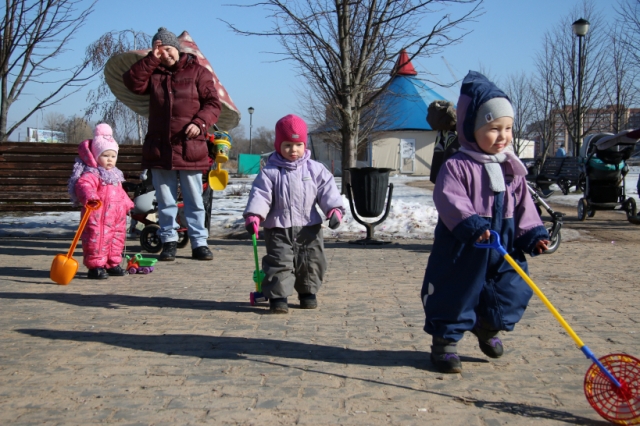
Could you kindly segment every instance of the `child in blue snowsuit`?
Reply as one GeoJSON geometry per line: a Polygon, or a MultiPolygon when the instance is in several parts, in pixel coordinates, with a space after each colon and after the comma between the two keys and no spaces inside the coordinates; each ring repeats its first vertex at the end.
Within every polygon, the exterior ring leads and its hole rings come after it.
{"type": "Polygon", "coordinates": [[[490,230],[497,232],[507,252],[527,271],[525,252],[533,256],[546,250],[549,236],[542,223],[527,189],[525,177],[527,170],[511,149],[513,117],[513,109],[507,95],[480,73],[470,71],[463,81],[457,108],[457,130],[461,149],[447,160],[440,170],[433,194],[434,202],[439,214],[433,249],[428,261],[421,296],[426,317],[424,330],[432,336],[431,361],[438,370],[445,373],[460,373],[462,368],[456,345],[467,330],[477,336],[480,348],[488,357],[497,358],[503,354],[503,344],[497,336],[500,330],[511,331],[522,316],[532,294],[527,284],[496,250],[476,248],[473,243],[489,240],[490,230]]]}

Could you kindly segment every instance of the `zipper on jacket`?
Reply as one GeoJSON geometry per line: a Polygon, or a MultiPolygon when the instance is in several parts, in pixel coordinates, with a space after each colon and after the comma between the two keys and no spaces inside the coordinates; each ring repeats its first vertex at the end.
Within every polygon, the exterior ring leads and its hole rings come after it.
{"type": "Polygon", "coordinates": [[[289,174],[289,170],[285,170],[285,174],[289,183],[288,188],[289,186],[289,201],[288,199],[290,216],[291,225],[292,231],[293,229],[294,224],[293,217],[293,207],[292,186],[292,181],[289,174]]]}
{"type": "MultiPolygon", "coordinates": [[[[100,223],[99,225],[100,227],[99,250],[102,250],[104,241],[105,227],[105,222],[107,207],[110,203],[110,194],[108,188],[106,190],[106,194],[105,200],[102,204],[102,210],[103,210],[100,223]]],[[[99,182],[102,184],[102,181],[99,182]]]]}

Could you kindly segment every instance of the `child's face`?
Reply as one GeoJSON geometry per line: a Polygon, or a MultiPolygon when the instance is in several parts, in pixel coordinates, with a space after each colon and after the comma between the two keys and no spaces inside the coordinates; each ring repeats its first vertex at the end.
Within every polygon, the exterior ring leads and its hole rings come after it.
{"type": "Polygon", "coordinates": [[[286,159],[290,161],[294,161],[300,158],[304,155],[305,148],[305,144],[301,142],[294,142],[284,141],[281,145],[280,151],[282,156],[286,159]]]}
{"type": "Polygon", "coordinates": [[[99,166],[100,166],[107,170],[114,168],[116,166],[117,158],[117,152],[113,150],[106,150],[100,155],[97,161],[99,166]]]}
{"type": "Polygon", "coordinates": [[[512,130],[513,122],[513,118],[509,117],[501,117],[486,124],[479,129],[475,131],[474,135],[478,145],[486,154],[497,154],[505,150],[509,145],[513,138],[512,130]]]}

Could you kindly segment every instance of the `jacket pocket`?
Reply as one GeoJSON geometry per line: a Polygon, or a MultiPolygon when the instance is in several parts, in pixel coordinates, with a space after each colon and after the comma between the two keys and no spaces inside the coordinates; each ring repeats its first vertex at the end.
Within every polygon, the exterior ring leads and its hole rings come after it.
{"type": "Polygon", "coordinates": [[[183,142],[182,158],[186,161],[191,162],[195,162],[200,161],[206,158],[208,154],[207,146],[205,141],[200,139],[188,139],[183,142]]]}
{"type": "Polygon", "coordinates": [[[142,153],[144,159],[148,161],[158,161],[161,157],[161,153],[159,148],[160,144],[160,139],[159,138],[155,139],[148,139],[144,141],[142,153]]]}

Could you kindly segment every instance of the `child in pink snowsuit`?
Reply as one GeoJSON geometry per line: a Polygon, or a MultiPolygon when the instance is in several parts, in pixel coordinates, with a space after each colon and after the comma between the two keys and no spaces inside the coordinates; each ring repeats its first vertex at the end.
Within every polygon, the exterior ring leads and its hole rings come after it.
{"type": "MultiPolygon", "coordinates": [[[[122,173],[116,166],[117,157],[119,148],[117,142],[113,139],[111,127],[105,123],[97,125],[94,131],[94,139],[83,141],[78,147],[79,156],[76,161],[69,185],[69,192],[74,203],[84,206],[88,201],[101,201],[101,207],[93,212],[81,236],[83,249],[84,265],[89,268],[88,277],[92,279],[106,279],[110,276],[123,276],[128,273],[120,266],[126,238],[126,220],[128,211],[135,206],[120,184],[125,180],[122,173]]],[[[82,208],[82,215],[86,214],[86,208],[82,208]]]]}

